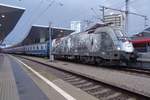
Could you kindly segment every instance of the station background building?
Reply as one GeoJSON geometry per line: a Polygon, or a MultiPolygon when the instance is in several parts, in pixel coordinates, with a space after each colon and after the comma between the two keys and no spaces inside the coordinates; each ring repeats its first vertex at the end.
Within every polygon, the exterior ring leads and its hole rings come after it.
{"type": "Polygon", "coordinates": [[[71,30],[75,30],[76,34],[77,33],[81,32],[82,28],[81,30],[81,21],[71,21],[70,26],[71,30]]]}

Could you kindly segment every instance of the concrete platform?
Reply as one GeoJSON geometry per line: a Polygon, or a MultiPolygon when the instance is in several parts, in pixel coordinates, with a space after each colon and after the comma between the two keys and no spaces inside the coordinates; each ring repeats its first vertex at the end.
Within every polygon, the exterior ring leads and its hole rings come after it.
{"type": "MultiPolygon", "coordinates": [[[[92,96],[78,88],[77,88],[66,82],[60,79],[47,71],[45,70],[48,70],[44,68],[44,67],[37,64],[36,63],[36,67],[33,65],[35,65],[34,63],[30,63],[26,61],[22,60],[24,63],[30,66],[35,70],[45,77],[50,81],[52,82],[60,88],[70,95],[76,99],[74,100],[98,100],[98,99],[92,96]]],[[[44,83],[46,82],[42,81],[40,80],[42,79],[40,79],[34,75],[34,74],[24,67],[22,67],[29,76],[31,76],[32,79],[39,87],[47,96],[50,100],[66,100],[63,96],[51,87],[44,83]]]]}
{"type": "Polygon", "coordinates": [[[85,65],[77,64],[66,62],[59,61],[49,62],[49,60],[41,58],[33,57],[27,57],[23,56],[26,58],[42,63],[48,65],[53,66],[57,68],[63,69],[80,74],[84,75],[89,77],[106,83],[117,86],[118,87],[128,90],[144,95],[150,97],[150,78],[146,77],[138,76],[125,73],[120,73],[122,72],[101,68],[85,65]]]}
{"type": "Polygon", "coordinates": [[[5,55],[0,54],[0,100],[19,100],[19,96],[15,80],[12,70],[10,63],[8,60],[9,59],[3,56],[5,55]]]}
{"type": "MultiPolygon", "coordinates": [[[[24,65],[14,58],[10,56],[4,54],[0,54],[0,100],[66,100],[66,98],[65,98],[53,88],[48,85],[42,80],[30,71],[24,67],[26,66],[24,65]]],[[[83,91],[75,87],[60,79],[56,77],[55,78],[51,78],[50,81],[54,83],[56,85],[63,90],[68,93],[76,99],[74,100],[99,100],[94,97],[83,91]]],[[[50,77],[53,77],[53,75],[49,74],[50,77]]]]}
{"type": "Polygon", "coordinates": [[[7,56],[3,54],[0,54],[0,100],[49,100],[46,96],[40,89],[32,80],[21,68],[22,65],[20,65],[14,60],[7,56]]]}
{"type": "MultiPolygon", "coordinates": [[[[25,67],[25,65],[18,60],[11,56],[3,54],[0,54],[0,100],[66,100],[61,93],[60,93],[50,86],[44,81],[37,76],[31,71],[25,67]]],[[[74,97],[75,99],[66,99],[68,100],[99,100],[94,97],[83,91],[77,88],[58,78],[54,76],[50,73],[49,76],[50,77],[49,81],[50,81],[70,95],[74,97]]]]}

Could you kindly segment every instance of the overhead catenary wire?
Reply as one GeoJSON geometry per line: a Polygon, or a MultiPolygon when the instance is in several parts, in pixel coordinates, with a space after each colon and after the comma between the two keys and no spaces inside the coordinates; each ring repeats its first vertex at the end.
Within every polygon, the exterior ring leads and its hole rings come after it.
{"type": "MultiPolygon", "coordinates": [[[[37,9],[41,9],[41,5],[44,3],[45,0],[40,0],[40,2],[37,4],[37,6],[30,12],[32,15],[27,17],[26,19],[29,19],[28,22],[26,23],[25,22],[23,23],[23,27],[26,27],[26,28],[23,28],[22,32],[25,32],[26,34],[25,34],[25,37],[20,42],[22,42],[28,35],[31,29],[32,25],[39,17],[43,11],[43,10],[40,13],[38,12],[38,13],[36,12],[37,9]],[[35,16],[36,15],[36,13],[38,14],[38,16],[35,16]],[[26,29],[28,27],[28,29],[26,29]],[[27,24],[27,23],[29,23],[27,24]],[[26,31],[26,30],[28,30],[26,31]],[[27,26],[27,27],[26,26],[27,26]]],[[[51,2],[48,4],[48,7],[46,7],[46,10],[53,3],[53,0],[52,0],[52,2],[51,2]]],[[[15,43],[14,45],[16,45],[15,43]]],[[[44,10],[45,11],[45,10],[44,10]]]]}
{"type": "MultiPolygon", "coordinates": [[[[36,15],[31,16],[33,17],[29,19],[31,20],[29,24],[29,28],[27,32],[26,31],[26,35],[24,39],[26,38],[32,27],[32,24],[37,21],[38,21],[41,16],[52,6],[55,1],[56,0],[51,0],[51,1],[47,6],[45,9],[40,12],[37,12],[39,13],[35,16],[36,15]]],[[[40,4],[39,5],[38,7],[37,5],[37,7],[34,11],[40,8],[39,7],[41,7],[42,3],[43,5],[44,0],[41,0],[40,4]]],[[[25,25],[26,25],[26,24],[25,23],[25,25]]]]}
{"type": "MultiPolygon", "coordinates": [[[[138,13],[136,13],[129,10],[129,4],[134,3],[135,2],[135,0],[132,1],[131,0],[125,0],[125,4],[124,7],[125,7],[125,10],[117,9],[117,8],[111,8],[111,7],[102,6],[100,5],[101,8],[103,8],[103,10],[102,11],[105,12],[106,9],[113,10],[113,11],[118,11],[125,14],[126,16],[125,18],[127,19],[125,21],[126,24],[125,24],[125,29],[127,34],[128,32],[127,30],[129,30],[127,28],[128,27],[128,14],[132,14],[133,15],[139,16],[144,18],[144,27],[146,28],[147,27],[147,20],[148,20],[148,17],[146,15],[138,14],[138,13]]],[[[137,2],[137,1],[136,2],[137,2]]]]}
{"type": "Polygon", "coordinates": [[[100,15],[98,15],[94,8],[91,8],[92,12],[95,14],[95,18],[99,20],[103,20],[100,18],[100,15]]]}
{"type": "MultiPolygon", "coordinates": [[[[30,13],[32,13],[32,15],[31,16],[27,16],[26,19],[30,19],[27,21],[30,22],[30,21],[34,16],[36,13],[35,11],[40,7],[41,7],[42,3],[43,5],[44,0],[40,0],[40,1],[34,9],[33,7],[33,11],[32,9],[30,13]]],[[[23,32],[25,32],[26,28],[24,28],[28,25],[27,24],[25,21],[22,26],[24,27],[22,31],[23,32]]],[[[11,42],[9,43],[8,39],[7,41],[10,45],[11,42]]],[[[20,3],[22,0],[19,0],[20,3]]],[[[14,37],[15,39],[15,36],[11,37],[13,38],[14,37]]],[[[25,37],[28,35],[27,33],[25,37]]],[[[16,45],[15,43],[14,45],[16,45]]],[[[24,39],[23,38],[23,40],[24,40],[24,39]]],[[[20,40],[20,42],[21,42],[21,41],[20,40]]]]}

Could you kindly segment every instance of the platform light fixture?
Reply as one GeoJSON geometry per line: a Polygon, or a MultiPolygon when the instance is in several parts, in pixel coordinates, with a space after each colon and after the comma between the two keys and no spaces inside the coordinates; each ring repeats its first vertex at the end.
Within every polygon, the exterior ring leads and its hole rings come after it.
{"type": "Polygon", "coordinates": [[[5,18],[5,15],[3,14],[0,16],[3,18],[5,18]]]}
{"type": "MultiPolygon", "coordinates": [[[[53,22],[49,21],[49,58],[51,62],[54,61],[54,55],[52,53],[52,33],[53,35],[52,31],[53,33],[52,28],[52,23],[53,22]]],[[[63,6],[64,5],[60,2],[56,2],[56,0],[52,0],[50,4],[49,5],[50,8],[53,4],[54,2],[55,4],[55,2],[59,4],[59,6],[63,6]]]]}
{"type": "Polygon", "coordinates": [[[63,30],[60,30],[61,33],[63,33],[63,30]]]}

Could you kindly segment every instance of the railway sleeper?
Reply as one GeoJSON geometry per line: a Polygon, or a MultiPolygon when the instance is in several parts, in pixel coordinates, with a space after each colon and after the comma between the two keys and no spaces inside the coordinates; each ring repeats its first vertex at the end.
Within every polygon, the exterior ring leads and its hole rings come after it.
{"type": "Polygon", "coordinates": [[[81,88],[85,88],[93,86],[93,84],[91,83],[86,83],[84,84],[80,84],[76,85],[76,87],[81,88]]]}
{"type": "Polygon", "coordinates": [[[100,87],[99,85],[93,85],[95,86],[88,87],[82,90],[87,91],[96,89],[100,87]]]}
{"type": "Polygon", "coordinates": [[[82,81],[78,81],[71,84],[76,85],[81,85],[82,83],[82,85],[88,82],[85,80],[80,80],[82,81]]]}
{"type": "Polygon", "coordinates": [[[96,96],[97,95],[105,93],[109,91],[111,89],[104,89],[100,90],[97,90],[95,93],[93,90],[91,94],[96,96]]]}

